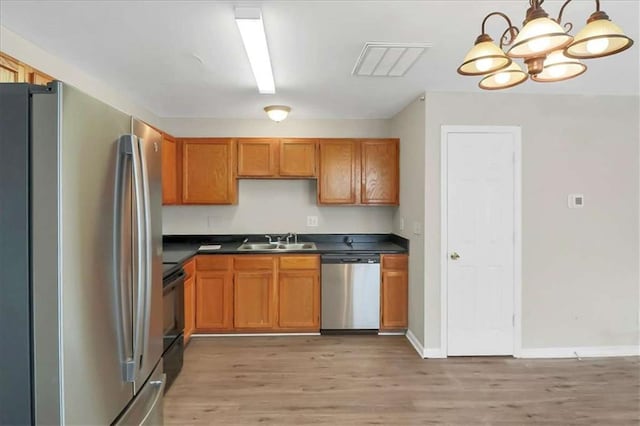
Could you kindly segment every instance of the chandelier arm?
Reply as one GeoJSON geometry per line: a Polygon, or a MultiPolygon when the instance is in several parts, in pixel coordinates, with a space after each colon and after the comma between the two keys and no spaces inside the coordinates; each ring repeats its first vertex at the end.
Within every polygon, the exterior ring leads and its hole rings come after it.
{"type": "Polygon", "coordinates": [[[515,26],[511,26],[505,30],[502,35],[500,41],[500,47],[501,49],[505,46],[512,44],[515,39],[515,38],[519,32],[519,29],[515,26]]]}
{"type": "Polygon", "coordinates": [[[503,34],[501,38],[501,47],[503,43],[502,39],[506,40],[503,44],[507,45],[511,44],[517,35],[518,29],[517,27],[513,25],[509,17],[505,14],[501,12],[496,11],[489,14],[483,19],[482,24],[482,34],[486,34],[485,26],[488,19],[493,16],[500,16],[504,18],[507,22],[508,26],[506,30],[503,34]],[[508,32],[510,37],[508,40],[506,38],[508,32]]]}
{"type": "MultiPolygon", "coordinates": [[[[561,24],[561,22],[564,10],[568,4],[572,2],[574,0],[566,0],[562,6],[559,12],[558,18],[556,20],[557,24],[561,24]]],[[[596,12],[600,12],[600,2],[599,0],[595,0],[596,6],[596,12]]],[[[573,27],[572,23],[568,23],[564,25],[566,29],[568,25],[568,27],[567,31],[571,31],[573,27]]]]}

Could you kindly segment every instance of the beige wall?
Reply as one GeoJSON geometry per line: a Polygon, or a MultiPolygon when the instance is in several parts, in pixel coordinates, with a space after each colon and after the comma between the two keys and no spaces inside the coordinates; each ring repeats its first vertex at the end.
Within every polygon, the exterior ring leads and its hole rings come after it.
{"type": "MultiPolygon", "coordinates": [[[[163,233],[168,234],[270,233],[387,233],[392,231],[392,224],[395,207],[318,207],[316,201],[316,180],[252,180],[240,179],[239,184],[239,195],[238,204],[233,206],[163,206],[163,233]],[[306,227],[306,218],[310,215],[319,217],[319,227],[306,227]]],[[[279,137],[389,137],[389,120],[287,120],[278,124],[267,119],[258,120],[189,119],[172,118],[163,120],[162,128],[177,137],[196,137],[200,136],[219,137],[279,137]]]]}
{"type": "Polygon", "coordinates": [[[44,50],[5,28],[0,25],[0,50],[13,57],[35,68],[71,85],[92,96],[128,114],[133,115],[155,126],[160,126],[160,119],[145,107],[129,98],[125,92],[117,89],[73,66],[66,63],[44,50]]]}
{"type": "Polygon", "coordinates": [[[426,174],[426,209],[425,216],[426,252],[426,290],[425,323],[427,348],[440,347],[440,135],[442,125],[513,125],[522,127],[522,283],[522,348],[545,348],[637,345],[639,333],[639,211],[639,97],[546,96],[536,95],[427,93],[426,174]],[[571,193],[585,194],[585,207],[580,210],[567,209],[567,196],[571,193]]]}
{"type": "Polygon", "coordinates": [[[418,234],[414,233],[414,225],[418,225],[424,231],[425,205],[425,134],[426,126],[425,101],[417,98],[391,119],[391,136],[400,138],[400,195],[401,203],[394,215],[393,226],[394,232],[410,240],[409,275],[409,329],[423,347],[425,342],[424,329],[424,291],[425,237],[423,231],[418,234]],[[404,221],[404,229],[401,229],[401,221],[404,221]]]}

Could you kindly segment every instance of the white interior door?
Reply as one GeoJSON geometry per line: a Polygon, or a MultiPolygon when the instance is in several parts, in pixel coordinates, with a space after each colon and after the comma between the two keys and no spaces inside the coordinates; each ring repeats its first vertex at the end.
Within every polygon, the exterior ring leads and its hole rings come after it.
{"type": "Polygon", "coordinates": [[[514,241],[515,183],[515,138],[513,133],[447,132],[446,136],[447,164],[447,355],[512,355],[514,348],[514,275],[515,245],[514,241]]]}

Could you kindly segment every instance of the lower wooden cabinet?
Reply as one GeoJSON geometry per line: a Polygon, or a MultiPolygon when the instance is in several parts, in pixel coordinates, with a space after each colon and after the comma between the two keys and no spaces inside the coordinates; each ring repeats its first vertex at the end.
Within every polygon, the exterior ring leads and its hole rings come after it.
{"type": "Polygon", "coordinates": [[[203,331],[225,331],[233,328],[233,274],[229,271],[197,271],[196,280],[196,311],[195,315],[196,329],[203,331]]]}
{"type": "MultiPolygon", "coordinates": [[[[195,332],[271,332],[275,331],[290,332],[318,332],[320,325],[320,259],[318,255],[285,255],[271,256],[258,254],[237,256],[211,255],[201,255],[197,257],[197,267],[195,293],[195,332]]],[[[189,297],[185,292],[185,302],[189,297]]]]}
{"type": "Polygon", "coordinates": [[[403,254],[401,255],[382,255],[381,258],[382,267],[381,272],[381,311],[380,330],[391,330],[406,329],[408,325],[408,256],[403,254]]]}
{"type": "Polygon", "coordinates": [[[278,326],[283,329],[291,328],[301,331],[318,331],[320,326],[320,303],[319,256],[284,256],[279,259],[278,290],[278,326]]]}
{"type": "Polygon", "coordinates": [[[271,328],[275,325],[274,292],[274,278],[272,269],[265,271],[236,271],[234,274],[234,306],[233,320],[235,329],[256,329],[271,328]]]}
{"type": "Polygon", "coordinates": [[[189,340],[195,328],[195,277],[188,277],[184,283],[184,301],[185,305],[184,312],[184,339],[185,345],[189,340]]]}

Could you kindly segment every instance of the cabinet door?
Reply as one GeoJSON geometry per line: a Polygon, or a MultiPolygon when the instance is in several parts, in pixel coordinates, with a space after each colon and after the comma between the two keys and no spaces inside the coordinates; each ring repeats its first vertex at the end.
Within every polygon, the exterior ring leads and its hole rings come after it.
{"type": "Polygon", "coordinates": [[[398,140],[367,140],[361,142],[361,200],[362,204],[376,204],[397,205],[399,202],[399,145],[398,140]]]}
{"type": "Polygon", "coordinates": [[[316,174],[315,170],[316,158],[316,144],[315,140],[301,139],[282,139],[280,143],[279,168],[279,175],[287,177],[314,177],[316,174]]]}
{"type": "Polygon", "coordinates": [[[234,277],[234,328],[241,329],[273,328],[274,324],[274,283],[272,270],[264,270],[260,271],[236,271],[234,277]]]}
{"type": "Polygon", "coordinates": [[[22,83],[27,82],[24,65],[0,53],[0,83],[22,83]]]}
{"type": "Polygon", "coordinates": [[[355,204],[357,201],[357,170],[359,169],[358,146],[354,140],[326,140],[319,143],[319,166],[318,189],[318,200],[319,204],[355,204]]]}
{"type": "Polygon", "coordinates": [[[195,326],[195,278],[191,277],[185,280],[184,285],[184,304],[185,302],[184,313],[185,317],[184,322],[184,340],[185,344],[187,344],[194,330],[195,326]]]}
{"type": "Polygon", "coordinates": [[[29,72],[29,82],[33,84],[41,85],[45,85],[52,81],[54,79],[53,78],[37,70],[33,69],[29,72]]]}
{"type": "Polygon", "coordinates": [[[393,329],[406,328],[408,324],[407,316],[408,306],[408,275],[406,271],[382,271],[381,310],[381,329],[393,329]]]}
{"type": "Polygon", "coordinates": [[[279,302],[279,326],[282,328],[290,328],[315,330],[319,330],[319,316],[320,296],[319,275],[317,271],[281,271],[279,274],[278,288],[279,302]]]}
{"type": "Polygon", "coordinates": [[[228,139],[185,139],[181,141],[182,149],[182,204],[232,204],[236,202],[235,157],[233,141],[228,139]]]}
{"type": "Polygon", "coordinates": [[[242,139],[237,141],[238,157],[238,177],[274,177],[277,173],[277,157],[278,141],[273,139],[242,139]]]}
{"type": "Polygon", "coordinates": [[[178,204],[177,187],[177,149],[176,140],[169,135],[163,133],[162,146],[162,186],[163,204],[178,204]]]}
{"type": "Polygon", "coordinates": [[[231,272],[214,272],[208,271],[202,272],[198,271],[196,277],[196,329],[215,330],[230,330],[233,326],[233,285],[231,272]]]}

